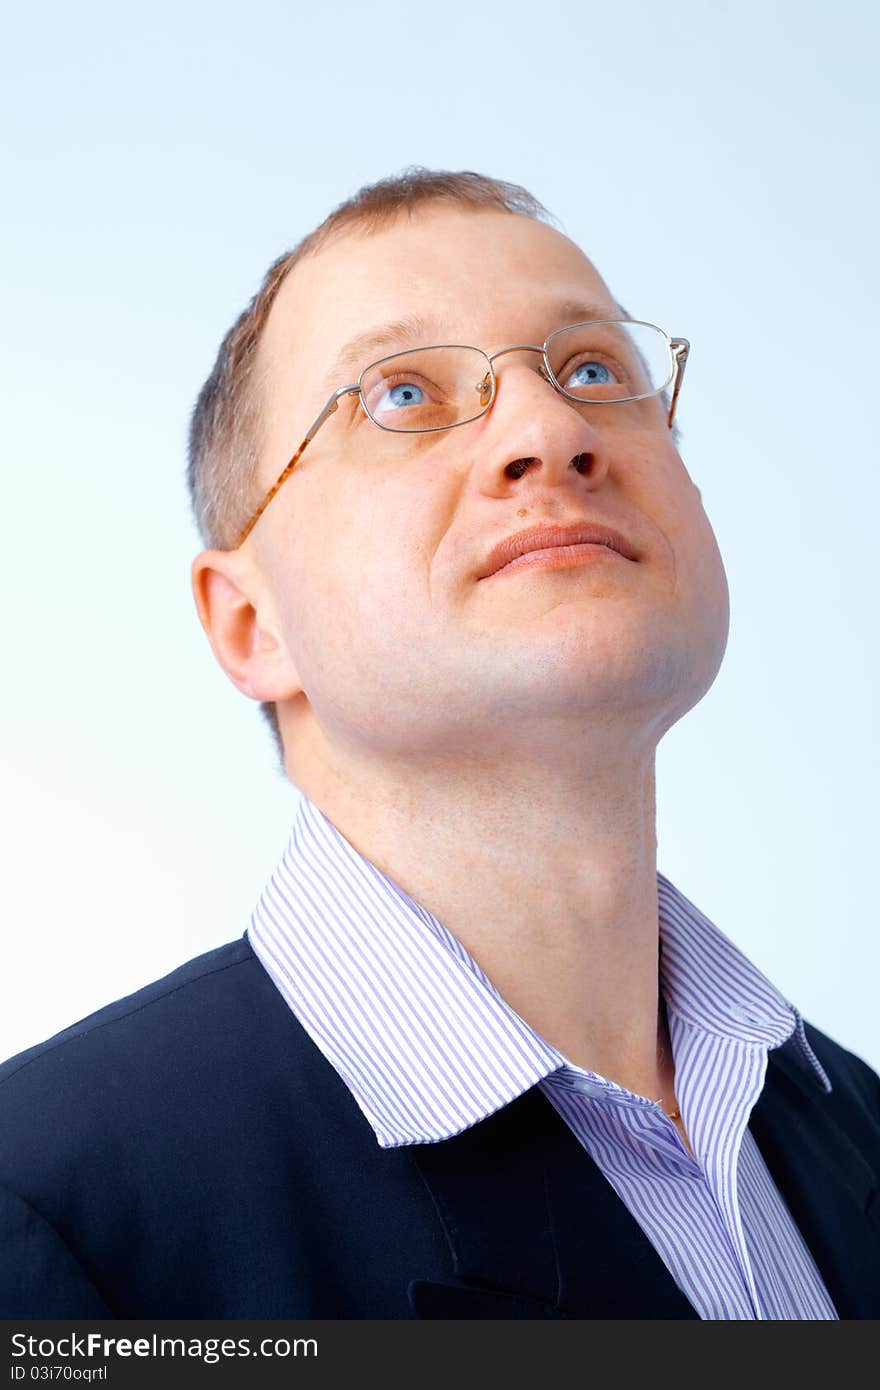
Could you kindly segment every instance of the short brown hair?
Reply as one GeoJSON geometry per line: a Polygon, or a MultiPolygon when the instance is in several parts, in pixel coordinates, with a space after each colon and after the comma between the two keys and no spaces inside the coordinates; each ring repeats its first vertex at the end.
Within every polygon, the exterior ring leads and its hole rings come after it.
{"type": "MultiPolygon", "coordinates": [[[[253,371],[259,342],[271,309],[285,277],[302,257],[318,251],[333,235],[355,226],[377,231],[400,214],[430,203],[448,203],[467,209],[508,211],[553,224],[555,220],[539,201],[523,187],[469,171],[452,172],[412,166],[395,175],[365,186],[339,205],[291,250],[278,257],[266,272],[260,288],[223,338],[212,371],[200,390],[192,415],[189,436],[187,480],[195,520],[206,548],[230,548],[260,499],[254,495],[262,442],[261,399],[253,371]]],[[[283,767],[283,750],[276,710],[271,702],[260,706],[271,728],[283,767]]]]}

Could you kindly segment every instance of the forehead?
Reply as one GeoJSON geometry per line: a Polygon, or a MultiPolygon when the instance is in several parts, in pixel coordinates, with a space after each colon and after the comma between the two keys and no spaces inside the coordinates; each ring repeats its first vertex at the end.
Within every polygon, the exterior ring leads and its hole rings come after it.
{"type": "MultiPolygon", "coordinates": [[[[286,278],[269,316],[260,347],[270,371],[273,360],[296,361],[317,382],[337,360],[341,348],[352,339],[397,319],[424,319],[438,330],[426,340],[470,342],[489,350],[513,340],[538,341],[570,319],[564,307],[574,303],[612,317],[621,312],[595,268],[575,244],[552,227],[519,214],[430,206],[373,231],[355,228],[334,236],[322,249],[299,262],[286,278]]],[[[393,342],[372,353],[372,358],[394,350],[393,342]]]]}

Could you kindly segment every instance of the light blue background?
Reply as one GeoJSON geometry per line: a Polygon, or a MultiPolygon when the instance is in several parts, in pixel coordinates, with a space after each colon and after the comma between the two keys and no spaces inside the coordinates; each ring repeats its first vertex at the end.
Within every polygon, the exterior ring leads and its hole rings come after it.
{"type": "Polygon", "coordinates": [[[249,910],[285,842],[296,795],[280,777],[260,714],[216,668],[191,605],[188,571],[197,543],[182,477],[188,413],[222,336],[272,260],[361,184],[413,164],[481,170],[529,186],[591,256],[629,310],[693,341],[681,410],[682,450],[718,536],[733,596],[726,664],[708,697],[661,743],[658,768],[659,866],[827,1032],[879,1067],[877,874],[878,336],[878,7],[872,3],[699,3],[318,5],[310,16],[281,3],[159,4],[8,7],[3,23],[2,354],[4,481],[5,805],[0,1055],[12,1053],[245,929],[249,910]]]}

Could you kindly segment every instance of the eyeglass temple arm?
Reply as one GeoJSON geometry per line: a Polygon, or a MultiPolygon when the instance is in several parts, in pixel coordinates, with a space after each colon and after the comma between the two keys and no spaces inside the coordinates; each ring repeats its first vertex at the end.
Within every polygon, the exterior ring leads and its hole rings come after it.
{"type": "Polygon", "coordinates": [[[268,505],[292,473],[308,444],[328,417],[337,410],[340,397],[360,390],[358,385],[343,387],[333,393],[312,425],[298,448],[263,499],[261,503],[235,541],[233,549],[237,549],[245,540],[268,505]]]}
{"type": "Polygon", "coordinates": [[[675,364],[675,376],[673,390],[668,417],[668,426],[671,428],[678,398],[683,381],[684,373],[690,348],[690,344],[688,340],[681,338],[670,339],[670,344],[675,364]]]}

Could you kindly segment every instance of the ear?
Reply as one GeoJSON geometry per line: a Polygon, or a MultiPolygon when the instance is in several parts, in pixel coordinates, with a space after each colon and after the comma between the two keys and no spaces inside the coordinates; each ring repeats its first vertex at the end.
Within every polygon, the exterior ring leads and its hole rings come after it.
{"type": "Polygon", "coordinates": [[[291,699],[303,689],[285,645],[262,576],[242,551],[205,550],[194,558],[191,573],[192,589],[199,618],[217,660],[232,682],[244,694],[257,701],[276,702],[291,699]]]}

